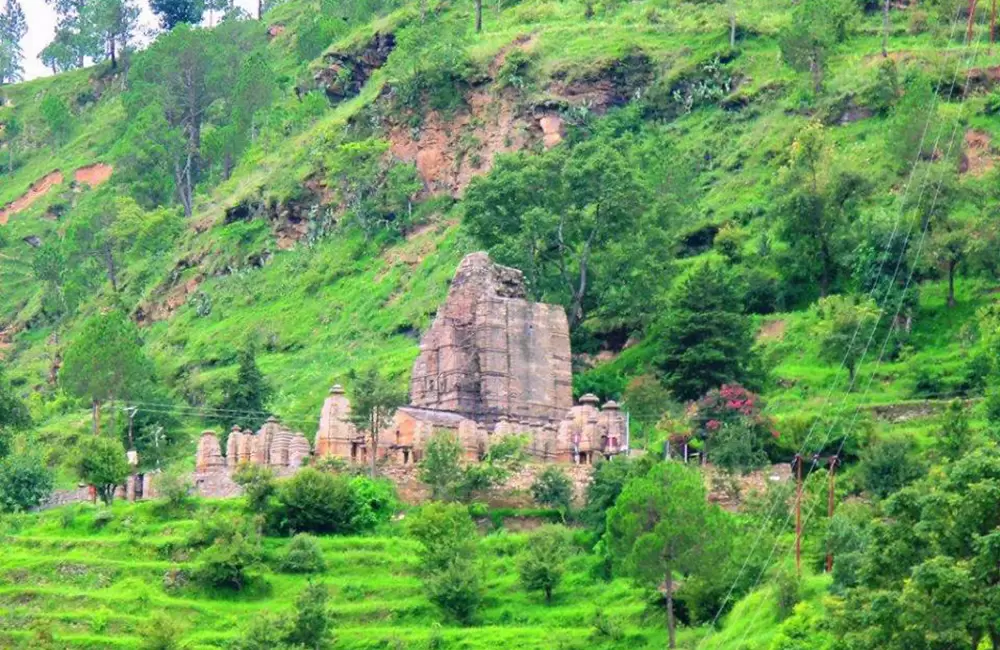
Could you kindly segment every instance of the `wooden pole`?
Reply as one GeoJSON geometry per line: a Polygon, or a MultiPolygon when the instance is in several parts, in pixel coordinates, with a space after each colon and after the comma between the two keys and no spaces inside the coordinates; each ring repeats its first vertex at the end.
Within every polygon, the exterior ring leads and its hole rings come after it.
{"type": "Polygon", "coordinates": [[[966,40],[967,44],[971,44],[973,37],[973,33],[975,21],[975,17],[978,1],[979,0],[969,0],[969,14],[967,28],[967,38],[966,40]]]}
{"type": "MultiPolygon", "coordinates": [[[[831,521],[834,514],[835,502],[835,473],[838,462],[837,456],[832,456],[829,460],[828,483],[828,517],[831,521]]],[[[826,572],[831,574],[833,566],[833,556],[832,549],[828,547],[826,561],[826,572]]]]}
{"type": "Polygon", "coordinates": [[[802,470],[803,460],[802,456],[797,454],[795,458],[796,466],[796,499],[795,503],[796,513],[795,555],[797,575],[801,576],[801,551],[802,531],[801,508],[803,487],[802,480],[802,470]]]}
{"type": "Polygon", "coordinates": [[[992,54],[992,47],[995,43],[996,39],[996,28],[997,6],[997,0],[992,0],[991,5],[990,27],[989,34],[990,43],[989,54],[992,54]]]}

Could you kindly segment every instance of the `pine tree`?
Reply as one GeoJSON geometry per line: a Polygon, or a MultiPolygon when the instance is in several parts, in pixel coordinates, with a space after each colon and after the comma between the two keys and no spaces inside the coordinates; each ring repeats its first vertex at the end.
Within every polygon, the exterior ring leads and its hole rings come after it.
{"type": "Polygon", "coordinates": [[[27,32],[27,24],[24,12],[18,0],[6,0],[3,10],[0,14],[0,85],[21,80],[23,71],[22,64],[23,52],[20,44],[27,32]]]}
{"type": "Polygon", "coordinates": [[[224,398],[219,408],[224,412],[220,416],[221,421],[238,424],[244,428],[256,429],[266,420],[265,409],[273,393],[272,388],[258,366],[256,359],[256,344],[252,341],[248,341],[238,354],[238,370],[235,380],[227,382],[224,387],[224,398]]]}
{"type": "Polygon", "coordinates": [[[177,25],[183,23],[191,25],[200,24],[205,8],[204,0],[150,0],[150,8],[159,17],[162,28],[166,30],[171,30],[177,25]]]}
{"type": "Polygon", "coordinates": [[[678,399],[695,399],[709,390],[727,383],[746,383],[751,377],[753,339],[748,318],[744,315],[741,298],[728,271],[719,264],[703,263],[690,272],[674,289],[665,318],[654,334],[660,350],[659,365],[664,374],[666,384],[678,399]]]}

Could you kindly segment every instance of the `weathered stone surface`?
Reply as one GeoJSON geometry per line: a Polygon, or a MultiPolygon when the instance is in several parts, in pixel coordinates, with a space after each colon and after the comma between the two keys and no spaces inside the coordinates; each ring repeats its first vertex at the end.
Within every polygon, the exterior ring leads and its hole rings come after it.
{"type": "Polygon", "coordinates": [[[335,385],[331,389],[322,409],[319,427],[315,440],[315,450],[317,457],[334,456],[347,458],[351,457],[352,444],[358,443],[360,437],[356,428],[350,420],[350,404],[343,388],[339,385],[335,385]]]}
{"type": "Polygon", "coordinates": [[[222,455],[219,441],[216,435],[213,431],[204,431],[199,440],[196,458],[196,471],[206,471],[225,466],[225,460],[222,455]]]}
{"type": "Polygon", "coordinates": [[[411,381],[411,406],[423,409],[459,413],[477,422],[492,425],[504,417],[541,423],[560,419],[572,405],[570,344],[567,319],[563,307],[527,301],[522,272],[494,264],[485,252],[469,254],[461,263],[454,277],[447,299],[421,343],[421,352],[414,365],[411,381]]]}

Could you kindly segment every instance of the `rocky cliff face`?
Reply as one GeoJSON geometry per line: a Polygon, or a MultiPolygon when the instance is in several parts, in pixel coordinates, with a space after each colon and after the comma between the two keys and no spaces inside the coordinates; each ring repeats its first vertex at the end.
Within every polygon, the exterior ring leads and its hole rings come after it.
{"type": "Polygon", "coordinates": [[[519,270],[494,264],[485,252],[470,254],[461,263],[454,277],[448,297],[421,343],[421,352],[414,365],[411,382],[411,407],[460,413],[480,422],[495,422],[504,417],[525,421],[551,422],[560,420],[572,405],[570,344],[567,319],[563,307],[527,301],[523,275],[519,270]]]}

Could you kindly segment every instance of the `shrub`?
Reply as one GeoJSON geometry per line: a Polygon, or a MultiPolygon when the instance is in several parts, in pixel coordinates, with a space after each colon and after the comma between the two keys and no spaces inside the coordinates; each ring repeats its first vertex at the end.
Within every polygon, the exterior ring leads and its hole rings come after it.
{"type": "Polygon", "coordinates": [[[180,650],[184,647],[180,642],[181,631],[178,625],[164,615],[158,615],[153,620],[152,624],[146,627],[143,633],[142,640],[139,645],[139,650],[180,650]]]}
{"type": "Polygon", "coordinates": [[[246,507],[251,512],[262,514],[267,512],[271,498],[276,491],[276,485],[273,470],[269,467],[248,463],[241,463],[233,476],[233,481],[243,488],[246,501],[246,507]]]}
{"type": "Polygon", "coordinates": [[[573,496],[573,487],[570,479],[563,470],[555,466],[548,466],[542,473],[538,475],[530,488],[534,501],[540,505],[559,508],[567,512],[570,508],[573,496]]]}
{"type": "Polygon", "coordinates": [[[51,473],[36,456],[16,454],[0,459],[0,512],[11,512],[28,510],[41,504],[51,493],[53,486],[53,478],[51,473]]]}
{"type": "Polygon", "coordinates": [[[258,541],[238,532],[230,537],[217,539],[211,547],[202,553],[199,564],[195,572],[195,578],[207,585],[218,588],[227,588],[241,591],[249,580],[249,572],[260,563],[260,553],[258,541]]]}
{"type": "Polygon", "coordinates": [[[185,475],[176,471],[168,471],[161,474],[156,481],[156,489],[164,504],[169,511],[174,512],[187,508],[190,504],[190,496],[193,486],[189,478],[185,475]]]}
{"type": "Polygon", "coordinates": [[[355,530],[359,531],[371,529],[382,523],[389,521],[397,510],[399,503],[394,482],[386,479],[379,479],[373,480],[367,477],[358,476],[351,481],[351,485],[355,492],[357,504],[357,511],[352,522],[355,530]]]}
{"type": "Polygon", "coordinates": [[[310,584],[296,599],[295,610],[287,640],[290,645],[317,650],[327,647],[331,631],[327,605],[329,594],[328,588],[322,584],[310,584]]]}
{"type": "Polygon", "coordinates": [[[863,487],[872,494],[884,498],[923,475],[923,469],[919,461],[915,456],[912,442],[902,438],[887,438],[874,442],[862,455],[859,467],[859,477],[863,487]]]}
{"type": "Polygon", "coordinates": [[[464,625],[470,624],[474,619],[477,611],[482,603],[484,592],[480,568],[474,560],[463,557],[454,557],[442,568],[425,579],[425,587],[429,600],[439,607],[444,613],[464,625]]]}
{"type": "Polygon", "coordinates": [[[208,512],[202,512],[196,517],[196,524],[185,540],[185,545],[189,548],[206,548],[214,544],[217,540],[232,538],[237,532],[249,533],[249,527],[246,521],[241,518],[208,512]]]}
{"type": "Polygon", "coordinates": [[[322,551],[316,539],[308,534],[298,534],[292,540],[287,549],[285,556],[281,562],[281,570],[290,573],[320,573],[325,570],[326,564],[322,551]]]}
{"type": "Polygon", "coordinates": [[[277,493],[277,503],[274,514],[278,528],[291,532],[302,532],[344,534],[355,532],[360,508],[357,492],[351,480],[345,476],[327,474],[307,467],[279,486],[277,493]]]}
{"type": "Polygon", "coordinates": [[[452,432],[442,431],[432,436],[426,447],[424,456],[419,465],[419,475],[420,481],[429,487],[431,492],[431,499],[438,500],[449,500],[455,497],[463,478],[463,469],[460,461],[462,452],[461,444],[452,432]]]}

